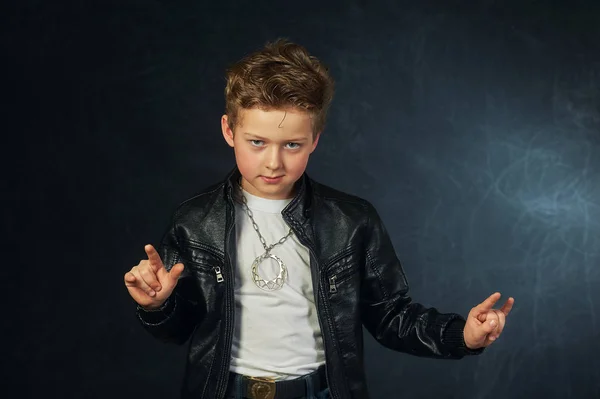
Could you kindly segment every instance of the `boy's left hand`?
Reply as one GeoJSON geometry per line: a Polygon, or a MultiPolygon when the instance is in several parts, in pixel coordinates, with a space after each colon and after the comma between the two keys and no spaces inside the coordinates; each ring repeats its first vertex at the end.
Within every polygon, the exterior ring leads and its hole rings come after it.
{"type": "Polygon", "coordinates": [[[476,349],[489,346],[500,336],[504,327],[506,318],[513,307],[514,299],[510,296],[500,310],[492,308],[502,295],[497,291],[480,304],[471,309],[467,318],[464,330],[464,340],[468,349],[476,349]]]}

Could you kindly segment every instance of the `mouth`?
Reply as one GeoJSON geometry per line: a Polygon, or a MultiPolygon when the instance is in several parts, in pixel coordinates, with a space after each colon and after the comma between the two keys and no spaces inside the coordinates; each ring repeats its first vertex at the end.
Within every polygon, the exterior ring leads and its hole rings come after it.
{"type": "Polygon", "coordinates": [[[268,177],[270,176],[261,176],[261,177],[265,182],[270,183],[275,183],[280,181],[283,176],[284,175],[279,175],[281,176],[268,177]]]}

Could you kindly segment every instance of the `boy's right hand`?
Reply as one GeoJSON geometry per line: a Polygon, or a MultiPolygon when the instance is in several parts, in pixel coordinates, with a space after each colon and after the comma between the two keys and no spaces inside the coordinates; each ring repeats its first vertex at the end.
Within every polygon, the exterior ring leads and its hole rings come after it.
{"type": "Polygon", "coordinates": [[[148,260],[141,260],[140,263],[124,275],[125,284],[132,298],[141,306],[146,309],[155,309],[160,307],[169,297],[177,284],[178,279],[184,268],[182,263],[175,264],[170,271],[167,271],[158,253],[152,245],[146,245],[144,248],[148,256],[148,260]]]}

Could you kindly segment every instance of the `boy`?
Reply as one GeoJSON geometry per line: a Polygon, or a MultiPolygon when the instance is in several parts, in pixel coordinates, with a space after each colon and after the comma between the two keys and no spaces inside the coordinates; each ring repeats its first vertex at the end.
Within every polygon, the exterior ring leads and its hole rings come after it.
{"type": "Polygon", "coordinates": [[[379,342],[389,348],[419,356],[458,358],[480,352],[500,335],[514,301],[510,297],[499,311],[492,308],[501,295],[497,292],[472,309],[466,320],[456,314],[444,314],[410,301],[408,285],[385,228],[372,204],[315,182],[304,173],[310,155],[317,146],[333,94],[333,82],[325,67],[301,46],[280,39],[235,64],[227,73],[226,112],[221,121],[223,137],[234,150],[237,167],[221,182],[179,205],[158,252],[150,244],[144,248],[148,256],[123,277],[128,291],[138,304],[137,313],[142,325],[158,339],[182,344],[190,338],[190,343],[181,398],[237,398],[276,399],[309,398],[368,398],[363,365],[363,324],[379,342]]]}

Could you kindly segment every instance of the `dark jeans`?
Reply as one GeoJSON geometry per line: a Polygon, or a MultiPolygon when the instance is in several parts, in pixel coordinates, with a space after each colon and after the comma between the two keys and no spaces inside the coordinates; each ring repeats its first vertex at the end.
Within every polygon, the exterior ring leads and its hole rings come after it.
{"type": "MultiPolygon", "coordinates": [[[[230,399],[242,399],[247,398],[242,391],[242,375],[237,375],[234,381],[235,387],[235,395],[227,397],[230,399]]],[[[330,397],[329,388],[324,389],[324,390],[314,394],[309,394],[308,396],[296,398],[297,399],[329,399],[330,397]]],[[[314,389],[312,385],[312,380],[306,377],[301,377],[305,379],[307,387],[307,392],[314,392],[314,389]]]]}

